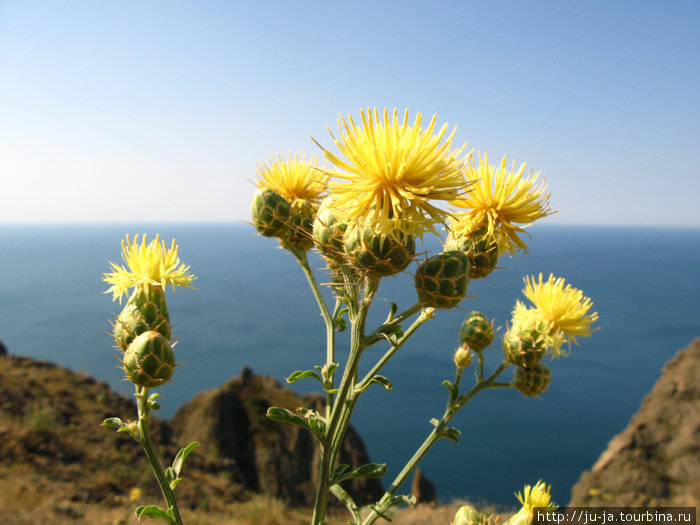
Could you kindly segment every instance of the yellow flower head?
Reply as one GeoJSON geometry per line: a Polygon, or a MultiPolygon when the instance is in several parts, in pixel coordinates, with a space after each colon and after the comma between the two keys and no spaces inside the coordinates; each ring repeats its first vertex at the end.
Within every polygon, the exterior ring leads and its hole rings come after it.
{"type": "Polygon", "coordinates": [[[549,335],[553,355],[558,356],[562,354],[561,348],[563,343],[576,343],[576,336],[591,336],[591,326],[598,318],[598,312],[588,313],[594,304],[589,297],[584,297],[582,291],[575,288],[565,282],[564,278],[556,278],[551,274],[546,282],[543,281],[541,273],[537,282],[529,276],[524,279],[526,287],[523,291],[524,295],[534,304],[536,308],[529,308],[518,300],[513,313],[513,325],[522,325],[543,321],[550,326],[549,335]]]}
{"type": "Polygon", "coordinates": [[[505,156],[499,166],[489,166],[488,155],[483,155],[476,167],[471,163],[467,166],[466,177],[471,186],[469,192],[450,202],[455,206],[469,211],[456,213],[450,227],[455,237],[469,234],[481,227],[485,226],[487,230],[486,234],[497,242],[499,252],[512,254],[519,250],[528,252],[527,244],[517,235],[526,231],[521,225],[527,225],[552,213],[549,203],[550,194],[545,192],[546,186],[543,182],[535,188],[539,173],[527,177],[523,176],[526,164],[522,164],[516,172],[514,163],[509,171],[505,156]]]}
{"type": "Polygon", "coordinates": [[[522,495],[519,491],[515,495],[520,502],[523,508],[532,512],[533,508],[538,507],[542,507],[554,509],[558,506],[551,500],[551,485],[547,485],[544,481],[540,480],[533,486],[525,485],[522,495]]]}
{"type": "Polygon", "coordinates": [[[436,115],[424,131],[421,127],[422,114],[418,113],[412,126],[408,124],[408,109],[404,114],[403,122],[399,123],[395,109],[391,120],[385,108],[382,121],[376,109],[361,111],[362,127],[357,127],[349,115],[347,121],[341,116],[339,120],[340,139],[332,137],[344,159],[323,148],[323,155],[342,171],[327,170],[328,174],[340,180],[331,182],[329,186],[337,208],[347,221],[369,226],[379,233],[395,236],[402,234],[421,235],[426,231],[436,232],[434,224],[445,220],[448,214],[429,201],[448,201],[456,198],[463,192],[466,185],[463,174],[463,161],[458,158],[464,147],[450,153],[452,139],[456,129],[444,140],[447,124],[434,134],[436,115]]]}
{"type": "Polygon", "coordinates": [[[189,266],[180,263],[178,255],[178,247],[173,239],[169,250],[164,242],[158,236],[148,244],[145,234],[140,245],[139,236],[135,234],[133,244],[127,234],[126,242],[122,241],[122,258],[128,267],[128,269],[111,262],[112,272],[104,274],[103,280],[112,285],[105,293],[113,293],[113,300],[119,299],[128,292],[130,288],[137,287],[146,291],[149,286],[159,286],[164,290],[169,283],[174,289],[175,285],[193,288],[191,284],[196,277],[189,273],[189,266]]]}
{"type": "Polygon", "coordinates": [[[294,207],[308,207],[317,208],[322,198],[322,194],[326,191],[329,176],[317,167],[318,158],[313,155],[308,163],[302,153],[297,153],[291,159],[286,160],[280,155],[276,161],[270,161],[270,165],[263,163],[258,165],[259,179],[257,183],[257,187],[270,189],[280,194],[294,207]]]}

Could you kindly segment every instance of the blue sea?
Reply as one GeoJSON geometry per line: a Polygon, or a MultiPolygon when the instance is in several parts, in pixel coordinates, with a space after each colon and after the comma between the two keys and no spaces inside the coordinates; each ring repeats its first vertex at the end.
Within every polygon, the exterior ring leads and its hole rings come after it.
{"type": "MultiPolygon", "coordinates": [[[[511,388],[487,391],[474,398],[451,423],[463,432],[459,444],[440,440],[421,465],[443,500],[458,496],[515,506],[513,492],[540,479],[552,484],[555,501],[567,504],[571,488],[583,470],[590,468],[612,437],[626,426],[669,358],[700,334],[700,229],[546,226],[532,227],[531,254],[501,259],[500,268],[488,278],[474,281],[461,309],[440,312],[399,351],[383,372],[394,384],[391,393],[375,386],[360,399],[353,422],[363,438],[373,462],[387,462],[386,487],[431,429],[430,418],[442,416],[447,396],[442,380],[454,378],[452,355],[458,344],[457,328],[468,311],[479,309],[503,328],[522,290],[524,276],[554,273],[579,288],[595,302],[601,329],[572,349],[570,357],[548,363],[553,373],[550,389],[539,399],[527,399],[511,388]]],[[[108,261],[121,263],[120,243],[126,234],[146,233],[178,241],[181,258],[198,277],[195,290],[180,288],[167,297],[177,339],[176,358],[184,364],[177,369],[173,382],[161,388],[165,418],[195,394],[222,384],[246,366],[282,380],[293,371],[311,368],[325,360],[324,326],[304,276],[291,255],[278,248],[275,240],[257,236],[246,224],[131,224],[127,225],[0,225],[0,337],[11,353],[48,360],[105,381],[118,391],[130,396],[134,389],[122,379],[108,325],[121,308],[105,292],[102,274],[109,270],[108,261]]],[[[416,302],[410,273],[383,281],[368,324],[370,330],[385,318],[392,300],[402,309],[416,302]]],[[[503,358],[499,344],[486,349],[487,367],[495,367],[503,358]]],[[[318,384],[308,379],[292,386],[301,393],[313,391],[318,384]]],[[[377,347],[364,353],[365,367],[383,352],[377,347]]],[[[323,263],[315,257],[313,264],[324,282],[323,263]]],[[[340,357],[347,346],[340,334],[340,357]]],[[[463,383],[468,387],[471,378],[468,372],[463,383]]]]}

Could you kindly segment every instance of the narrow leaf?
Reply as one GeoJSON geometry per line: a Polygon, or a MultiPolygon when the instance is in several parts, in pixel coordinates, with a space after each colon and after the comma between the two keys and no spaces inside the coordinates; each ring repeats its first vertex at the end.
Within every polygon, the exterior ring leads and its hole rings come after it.
{"type": "Polygon", "coordinates": [[[292,384],[301,379],[308,378],[313,378],[320,382],[323,386],[323,380],[319,374],[311,370],[307,370],[305,371],[295,371],[286,379],[287,383],[292,384]]]}
{"type": "Polygon", "coordinates": [[[311,430],[308,420],[296,415],[292,412],[290,410],[278,407],[270,407],[267,411],[267,418],[274,421],[291,423],[307,429],[311,430]]]}
{"type": "Polygon", "coordinates": [[[176,479],[177,477],[179,479],[183,464],[185,460],[192,451],[196,448],[200,446],[199,442],[193,442],[188,445],[180,450],[176,456],[173,462],[172,469],[174,471],[176,479]]]}
{"type": "Polygon", "coordinates": [[[102,426],[105,426],[111,428],[120,428],[124,426],[124,424],[120,418],[116,417],[111,417],[113,418],[108,418],[103,421],[102,426]]]}
{"type": "Polygon", "coordinates": [[[162,519],[171,524],[175,523],[169,515],[162,509],[155,505],[149,505],[147,506],[141,506],[137,507],[136,511],[136,515],[140,521],[143,516],[150,517],[156,519],[162,519]]]}
{"type": "Polygon", "coordinates": [[[331,479],[331,483],[339,483],[348,480],[358,478],[379,478],[386,474],[387,469],[385,464],[369,463],[358,468],[350,472],[331,479]]]}
{"type": "Polygon", "coordinates": [[[389,379],[384,376],[380,375],[375,375],[370,381],[370,383],[375,383],[380,385],[384,387],[387,391],[391,391],[393,387],[392,388],[392,384],[389,379]]]}
{"type": "Polygon", "coordinates": [[[346,507],[354,519],[348,523],[352,525],[356,525],[360,523],[361,519],[358,507],[352,498],[343,488],[338,485],[334,485],[330,487],[330,492],[334,494],[346,507]]]}

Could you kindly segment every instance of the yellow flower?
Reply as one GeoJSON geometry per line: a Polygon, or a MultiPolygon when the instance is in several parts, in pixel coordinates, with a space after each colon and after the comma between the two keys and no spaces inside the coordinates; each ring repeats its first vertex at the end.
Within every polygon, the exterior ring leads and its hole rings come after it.
{"type": "Polygon", "coordinates": [[[127,234],[126,242],[122,241],[122,257],[129,269],[111,262],[112,272],[104,274],[103,281],[112,285],[105,293],[113,293],[113,301],[118,298],[121,303],[121,296],[126,294],[130,288],[137,287],[147,291],[149,286],[159,286],[164,290],[169,283],[173,288],[177,285],[192,288],[192,282],[196,277],[189,273],[189,266],[180,263],[178,255],[178,248],[173,238],[170,249],[167,249],[164,241],[160,241],[159,235],[148,244],[145,234],[140,245],[139,236],[135,234],[133,244],[127,234]]]}
{"type": "Polygon", "coordinates": [[[293,207],[308,206],[317,208],[327,187],[328,177],[324,172],[317,167],[318,158],[313,155],[308,163],[302,153],[297,153],[291,159],[285,160],[280,154],[277,161],[270,161],[270,166],[262,162],[258,167],[258,173],[260,178],[257,187],[270,189],[282,195],[293,207]]]}
{"type": "Polygon", "coordinates": [[[340,180],[331,182],[329,186],[337,208],[348,222],[370,226],[378,233],[396,237],[402,234],[421,235],[426,231],[436,232],[434,224],[445,220],[448,214],[429,201],[448,201],[456,198],[463,192],[466,185],[463,174],[464,161],[458,158],[464,147],[450,153],[451,142],[456,129],[443,141],[447,127],[446,123],[435,135],[435,115],[426,130],[421,129],[421,114],[417,113],[413,126],[408,124],[408,109],[404,114],[403,123],[399,123],[395,108],[391,121],[385,108],[382,122],[376,109],[361,112],[362,126],[358,128],[350,115],[347,121],[341,116],[339,120],[340,140],[331,135],[344,159],[323,148],[323,155],[342,171],[326,170],[328,174],[340,180]]]}
{"type": "Polygon", "coordinates": [[[598,312],[588,313],[594,304],[590,298],[583,296],[583,292],[565,283],[564,278],[555,278],[551,273],[546,283],[540,273],[538,281],[528,276],[524,280],[526,286],[522,293],[535,305],[535,308],[529,308],[518,300],[513,313],[513,324],[522,326],[543,321],[549,325],[549,344],[552,348],[552,352],[556,357],[562,354],[561,347],[563,343],[576,343],[576,336],[591,336],[591,326],[598,318],[598,312]]]}
{"type": "Polygon", "coordinates": [[[535,187],[539,173],[527,177],[523,176],[526,164],[522,164],[516,172],[514,162],[510,172],[507,168],[506,157],[502,159],[500,166],[489,166],[488,155],[483,156],[476,167],[471,162],[466,171],[466,177],[471,185],[469,192],[450,202],[455,206],[469,211],[456,213],[450,227],[455,237],[467,235],[481,227],[486,226],[486,235],[497,242],[499,252],[512,254],[519,250],[528,252],[527,244],[517,235],[526,231],[521,225],[527,225],[552,213],[549,203],[550,193],[545,193],[546,185],[542,182],[539,187],[535,187]]]}
{"type": "Polygon", "coordinates": [[[522,506],[520,510],[508,520],[507,525],[531,525],[534,521],[534,508],[537,507],[554,510],[558,507],[555,503],[551,501],[551,486],[546,485],[541,479],[533,486],[525,485],[523,493],[518,492],[515,494],[522,506]]]}

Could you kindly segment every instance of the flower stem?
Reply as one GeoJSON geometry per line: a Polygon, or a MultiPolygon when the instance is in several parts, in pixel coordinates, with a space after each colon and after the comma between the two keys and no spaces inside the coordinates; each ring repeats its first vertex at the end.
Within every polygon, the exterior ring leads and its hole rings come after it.
{"type": "Polygon", "coordinates": [[[354,407],[353,392],[357,377],[357,370],[362,352],[365,346],[364,339],[364,327],[371,303],[379,284],[378,280],[367,278],[364,293],[359,305],[348,305],[350,309],[349,314],[351,325],[351,333],[350,352],[334,403],[330,412],[330,417],[327,421],[326,436],[321,446],[320,471],[312,519],[312,525],[320,525],[324,523],[330,491],[330,477],[335,464],[337,455],[349,423],[351,412],[354,407]]]}
{"type": "Polygon", "coordinates": [[[175,495],[168,482],[161,464],[156,454],[152,443],[148,418],[151,411],[147,400],[149,388],[136,386],[136,392],[138,415],[138,427],[140,436],[140,440],[162,492],[168,506],[172,510],[175,520],[176,525],[182,525],[183,522],[178,509],[175,495]]]}
{"type": "MultiPolygon", "coordinates": [[[[442,417],[431,432],[394,480],[389,488],[363,521],[361,525],[371,525],[385,512],[392,506],[391,500],[403,483],[434,444],[441,438],[447,425],[460,409],[479,392],[487,388],[491,388],[496,385],[495,380],[509,365],[505,360],[487,379],[479,381],[467,393],[460,396],[451,395],[444,413],[442,417]]],[[[458,372],[454,387],[457,387],[462,374],[458,372]]],[[[499,387],[505,384],[498,384],[499,387]]]]}

